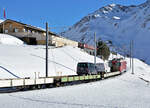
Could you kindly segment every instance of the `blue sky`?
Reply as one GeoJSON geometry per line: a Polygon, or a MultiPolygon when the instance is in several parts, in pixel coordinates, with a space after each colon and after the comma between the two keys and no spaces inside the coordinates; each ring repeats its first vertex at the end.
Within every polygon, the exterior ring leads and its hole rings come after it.
{"type": "MultiPolygon", "coordinates": [[[[51,27],[71,26],[72,25],[88,14],[93,12],[101,7],[105,6],[112,3],[126,5],[137,5],[145,2],[147,0],[0,0],[0,19],[4,18],[3,17],[3,8],[7,9],[6,10],[6,17],[9,19],[11,19],[23,22],[24,23],[34,25],[34,26],[45,27],[45,22],[47,21],[51,27]]],[[[58,29],[55,31],[59,31],[58,29]]],[[[51,30],[54,31],[56,30],[51,30]]]]}

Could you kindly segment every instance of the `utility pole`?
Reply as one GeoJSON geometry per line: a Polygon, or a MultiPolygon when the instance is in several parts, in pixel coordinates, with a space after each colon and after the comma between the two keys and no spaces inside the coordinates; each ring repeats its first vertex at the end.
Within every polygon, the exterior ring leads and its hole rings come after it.
{"type": "Polygon", "coordinates": [[[112,47],[112,52],[113,52],[112,55],[112,60],[114,58],[114,54],[113,54],[115,51],[114,52],[114,47],[112,47]]]}
{"type": "Polygon", "coordinates": [[[132,74],[134,74],[134,45],[133,47],[134,43],[132,39],[132,74]]]}
{"type": "Polygon", "coordinates": [[[49,41],[48,36],[48,23],[46,21],[46,41],[45,39],[46,43],[45,46],[46,44],[46,77],[48,77],[48,39],[49,41]]]}
{"type": "Polygon", "coordinates": [[[130,70],[131,68],[131,60],[132,54],[131,56],[132,52],[131,54],[132,50],[132,41],[130,41],[130,70]]]}
{"type": "Polygon", "coordinates": [[[94,55],[94,63],[96,67],[96,56],[97,54],[96,55],[97,51],[96,38],[96,31],[94,34],[94,44],[95,48],[94,53],[95,57],[94,55]]]}
{"type": "Polygon", "coordinates": [[[3,35],[5,32],[4,27],[5,29],[4,25],[5,19],[3,22],[3,35]]]}

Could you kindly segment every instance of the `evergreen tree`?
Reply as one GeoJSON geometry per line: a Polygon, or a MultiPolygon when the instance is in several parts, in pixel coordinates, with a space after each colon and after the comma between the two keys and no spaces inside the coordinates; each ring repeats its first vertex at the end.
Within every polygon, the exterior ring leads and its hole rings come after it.
{"type": "Polygon", "coordinates": [[[108,59],[110,55],[110,50],[106,43],[105,43],[102,41],[98,41],[97,48],[97,55],[101,56],[103,60],[108,60],[108,59]]]}

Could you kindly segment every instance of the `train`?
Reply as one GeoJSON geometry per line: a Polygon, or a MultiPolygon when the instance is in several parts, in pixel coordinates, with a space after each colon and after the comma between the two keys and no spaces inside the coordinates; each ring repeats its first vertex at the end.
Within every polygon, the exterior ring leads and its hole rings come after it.
{"type": "MultiPolygon", "coordinates": [[[[110,69],[111,67],[110,72],[120,71],[121,72],[125,72],[127,67],[126,64],[128,63],[122,58],[115,58],[111,60],[110,59],[109,64],[108,62],[110,69]]],[[[84,43],[80,43],[79,41],[78,46],[80,48],[85,50],[83,51],[85,51],[91,55],[94,55],[94,49],[96,49],[92,46],[84,43]]]]}
{"type": "MultiPolygon", "coordinates": [[[[120,75],[120,72],[116,71],[118,72],[112,72],[106,73],[102,75],[100,74],[95,74],[79,75],[81,76],[77,75],[63,76],[45,77],[40,77],[36,79],[25,78],[9,79],[4,79],[0,80],[0,89],[4,88],[4,90],[8,90],[10,91],[10,89],[15,89],[19,91],[23,91],[30,90],[40,89],[56,87],[71,85],[83,83],[94,82],[92,81],[97,81],[107,78],[115,76],[120,75]]],[[[6,92],[8,91],[4,91],[6,92]]]]}
{"type": "Polygon", "coordinates": [[[77,74],[78,76],[85,75],[93,75],[100,74],[102,78],[103,76],[104,78],[104,74],[108,73],[119,72],[121,74],[124,72],[126,72],[126,68],[127,68],[126,64],[127,64],[125,60],[121,58],[115,58],[111,60],[107,63],[96,63],[96,64],[88,62],[79,62],[77,65],[77,74]]]}
{"type": "Polygon", "coordinates": [[[111,72],[113,72],[118,71],[122,73],[122,72],[126,72],[127,68],[127,62],[122,58],[115,58],[109,61],[109,67],[111,68],[111,72]]]}
{"type": "MultiPolygon", "coordinates": [[[[112,71],[108,72],[104,71],[105,72],[96,73],[96,70],[92,71],[92,73],[91,74],[88,70],[86,73],[78,74],[77,72],[77,75],[61,76],[45,77],[41,77],[33,79],[29,78],[25,78],[9,79],[1,79],[0,82],[0,89],[2,88],[14,88],[19,91],[29,90],[40,89],[56,87],[76,84],[84,83],[101,80],[111,77],[115,76],[120,75],[124,72],[126,71],[126,64],[127,64],[125,60],[121,59],[114,59],[109,61],[109,65],[111,69],[110,70],[112,71]]],[[[94,69],[94,65],[89,63],[83,63],[89,65],[90,68],[93,69],[94,69]]],[[[85,67],[87,68],[86,65],[85,67]]],[[[5,90],[7,89],[3,89],[5,90]]],[[[8,91],[4,91],[6,92],[8,91]]]]}

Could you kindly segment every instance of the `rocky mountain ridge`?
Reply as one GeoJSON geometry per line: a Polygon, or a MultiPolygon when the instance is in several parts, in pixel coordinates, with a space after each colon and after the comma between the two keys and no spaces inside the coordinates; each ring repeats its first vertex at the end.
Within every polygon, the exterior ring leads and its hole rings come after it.
{"type": "Polygon", "coordinates": [[[62,34],[66,37],[77,41],[86,43],[91,44],[93,44],[94,36],[94,32],[96,32],[97,36],[97,40],[101,39],[105,41],[112,41],[112,42],[114,46],[122,48],[123,47],[129,50],[129,44],[131,40],[134,40],[134,56],[145,61],[150,64],[150,46],[149,48],[150,42],[150,35],[149,37],[150,31],[150,0],[148,0],[144,3],[136,6],[134,5],[128,6],[124,6],[117,4],[111,4],[107,6],[101,8],[92,13],[89,14],[83,18],[62,34]]]}

